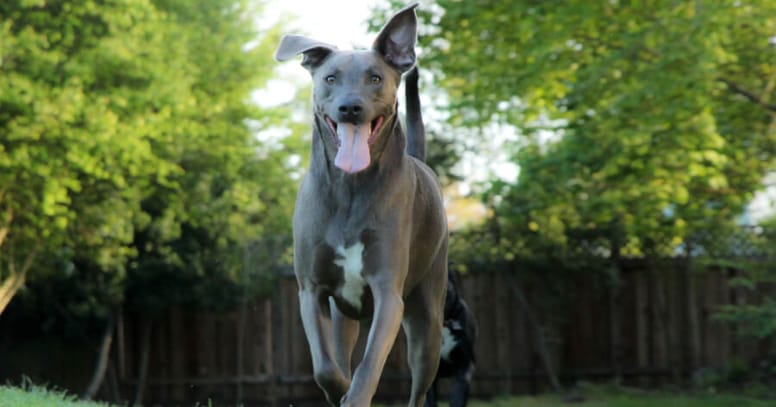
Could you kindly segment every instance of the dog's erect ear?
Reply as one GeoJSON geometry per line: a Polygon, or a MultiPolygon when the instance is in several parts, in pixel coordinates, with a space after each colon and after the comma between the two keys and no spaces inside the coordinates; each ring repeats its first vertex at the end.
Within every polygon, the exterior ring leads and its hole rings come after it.
{"type": "Polygon", "coordinates": [[[383,56],[386,61],[401,72],[405,72],[412,68],[416,60],[415,47],[417,32],[417,18],[415,12],[415,8],[419,5],[415,3],[404,8],[394,15],[382,29],[373,44],[373,49],[383,56]]]}
{"type": "Polygon", "coordinates": [[[303,36],[293,35],[285,35],[281,40],[280,44],[275,54],[275,59],[279,61],[285,61],[295,57],[297,54],[303,54],[302,66],[311,71],[322,63],[325,58],[332,52],[336,50],[336,46],[317,41],[303,36]]]}

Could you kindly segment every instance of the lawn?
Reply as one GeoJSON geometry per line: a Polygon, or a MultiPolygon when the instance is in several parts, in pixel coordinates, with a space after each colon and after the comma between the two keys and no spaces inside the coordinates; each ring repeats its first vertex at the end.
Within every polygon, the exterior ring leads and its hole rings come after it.
{"type": "MultiPolygon", "coordinates": [[[[776,406],[776,400],[766,400],[732,394],[715,394],[710,392],[696,393],[681,392],[677,393],[648,391],[612,386],[596,386],[584,385],[572,396],[561,396],[553,395],[510,397],[485,401],[471,401],[468,407],[771,407],[776,406]]],[[[448,407],[445,402],[439,407],[448,407]]],[[[399,407],[399,405],[389,407],[399,407]]]]}
{"type": "MultiPolygon", "coordinates": [[[[664,392],[649,392],[617,388],[617,390],[587,389],[571,401],[567,397],[550,395],[533,397],[527,396],[496,399],[489,401],[471,401],[469,407],[636,407],[763,407],[776,406],[776,400],[763,400],[728,394],[671,394],[664,392]]],[[[18,387],[0,386],[0,407],[109,407],[109,404],[79,401],[75,396],[60,391],[50,390],[37,386],[27,386],[23,389],[18,387]]],[[[439,407],[447,407],[446,403],[439,407]]]]}
{"type": "Polygon", "coordinates": [[[616,396],[603,397],[581,401],[570,402],[558,397],[520,397],[505,399],[499,399],[491,401],[479,401],[470,403],[469,407],[592,407],[763,407],[776,405],[776,401],[768,401],[728,395],[706,396],[665,396],[650,395],[642,397],[616,396]]]}
{"type": "Polygon", "coordinates": [[[74,396],[60,391],[52,390],[37,386],[25,386],[25,389],[7,386],[0,386],[0,407],[108,407],[108,404],[101,403],[80,401],[74,396]]]}

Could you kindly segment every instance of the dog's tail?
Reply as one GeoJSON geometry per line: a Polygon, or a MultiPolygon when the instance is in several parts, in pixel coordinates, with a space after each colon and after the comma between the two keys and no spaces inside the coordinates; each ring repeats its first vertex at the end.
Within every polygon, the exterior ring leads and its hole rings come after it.
{"type": "Polygon", "coordinates": [[[419,77],[417,65],[405,75],[406,120],[407,134],[407,150],[408,154],[422,161],[425,161],[425,131],[421,112],[418,85],[419,77]]]}

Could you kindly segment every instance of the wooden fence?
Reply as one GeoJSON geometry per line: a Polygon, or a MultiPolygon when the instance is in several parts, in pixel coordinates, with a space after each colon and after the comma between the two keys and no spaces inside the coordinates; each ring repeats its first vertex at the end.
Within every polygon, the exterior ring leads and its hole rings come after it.
{"type": "MultiPolygon", "coordinates": [[[[624,265],[617,290],[600,282],[600,276],[578,275],[561,306],[548,315],[540,306],[543,287],[519,285],[512,272],[495,270],[461,276],[462,293],[479,322],[479,339],[476,345],[477,368],[473,385],[473,396],[486,397],[502,394],[532,393],[548,389],[543,354],[547,356],[563,382],[620,378],[627,383],[644,386],[687,382],[698,369],[724,366],[736,358],[748,362],[768,353],[768,343],[741,339],[730,324],[719,322],[713,317],[718,305],[759,301],[762,296],[775,294],[769,287],[750,292],[729,284],[736,272],[718,267],[695,273],[682,261],[673,259],[647,265],[642,261],[624,265]],[[539,334],[545,340],[547,352],[541,353],[539,334]],[[520,299],[526,297],[529,308],[520,299]]],[[[312,381],[309,353],[298,313],[296,281],[291,277],[283,277],[271,297],[227,313],[198,313],[176,308],[149,323],[144,315],[124,315],[118,322],[109,371],[99,395],[107,400],[132,400],[138,392],[138,382],[146,382],[142,393],[146,405],[192,405],[213,400],[219,405],[276,406],[322,405],[322,394],[312,381]],[[144,338],[148,337],[147,380],[140,380],[144,338]]],[[[47,345],[45,351],[0,351],[9,364],[0,370],[0,380],[19,379],[9,365],[45,373],[50,377],[77,378],[86,384],[95,354],[56,348],[47,345]],[[62,359],[63,352],[72,356],[67,363],[54,362],[62,359]]],[[[378,392],[378,400],[406,400],[409,390],[404,338],[402,333],[388,360],[378,392]]]]}
{"type": "MultiPolygon", "coordinates": [[[[479,321],[479,340],[476,345],[477,367],[472,393],[478,396],[542,391],[548,384],[537,338],[540,331],[548,344],[551,363],[564,381],[618,377],[633,384],[650,385],[687,380],[699,368],[724,366],[734,359],[751,360],[766,353],[765,344],[739,338],[729,324],[716,321],[713,316],[718,305],[756,301],[764,292],[754,293],[729,285],[735,271],[713,268],[699,273],[690,271],[683,261],[671,260],[647,267],[641,261],[623,269],[619,289],[595,284],[596,279],[588,275],[578,276],[560,315],[543,315],[540,309],[526,309],[518,294],[524,293],[530,304],[537,304],[541,290],[530,287],[519,287],[508,271],[496,271],[462,276],[462,292],[479,321]]],[[[298,313],[296,282],[293,278],[285,278],[279,284],[273,297],[227,314],[192,313],[175,309],[152,324],[147,399],[167,403],[182,403],[209,399],[258,405],[280,405],[307,400],[321,400],[321,394],[312,381],[309,353],[298,313]]],[[[118,375],[125,394],[137,384],[141,318],[125,318],[117,344],[118,375]]],[[[403,334],[399,339],[388,360],[378,394],[379,399],[405,399],[410,391],[403,334]]]]}

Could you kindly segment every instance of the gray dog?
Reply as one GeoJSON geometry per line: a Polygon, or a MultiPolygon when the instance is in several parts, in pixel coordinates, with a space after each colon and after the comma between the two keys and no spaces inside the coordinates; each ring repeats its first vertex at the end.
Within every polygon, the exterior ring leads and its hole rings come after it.
{"type": "Polygon", "coordinates": [[[406,335],[412,385],[409,406],[420,407],[438,369],[447,271],[448,231],[440,188],[433,172],[424,162],[424,137],[417,91],[417,73],[413,70],[413,84],[407,88],[408,138],[404,134],[397,113],[397,91],[402,75],[414,67],[417,21],[413,5],[401,10],[385,25],[369,50],[341,51],[330,45],[300,36],[284,36],[276,53],[276,59],[283,61],[303,54],[302,66],[312,74],[314,109],[313,136],[310,166],[299,190],[294,215],[294,267],[298,282],[301,317],[311,352],[315,379],[331,405],[369,407],[401,323],[406,335]],[[371,319],[364,357],[351,375],[351,355],[358,336],[360,319],[371,319]]]}

